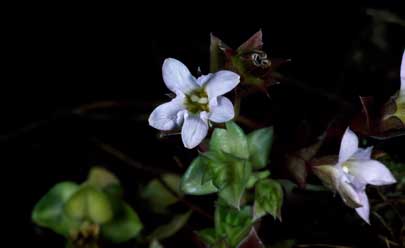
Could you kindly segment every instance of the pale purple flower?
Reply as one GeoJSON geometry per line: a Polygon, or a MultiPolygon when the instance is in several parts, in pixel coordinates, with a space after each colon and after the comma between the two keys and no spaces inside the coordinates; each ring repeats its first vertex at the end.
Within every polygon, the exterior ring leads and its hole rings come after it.
{"type": "Polygon", "coordinates": [[[323,165],[314,167],[314,172],[322,179],[325,184],[333,190],[338,192],[347,206],[354,208],[360,217],[369,224],[370,208],[368,198],[365,191],[367,184],[374,185],[387,185],[395,183],[396,181],[392,174],[383,164],[376,160],[371,159],[372,146],[364,149],[358,147],[358,137],[348,127],[341,141],[339,156],[337,164],[333,165],[323,165]]]}
{"type": "Polygon", "coordinates": [[[195,78],[184,64],[174,58],[169,58],[164,61],[162,69],[163,79],[168,89],[175,93],[176,97],[170,101],[159,106],[152,112],[149,118],[149,125],[157,129],[164,131],[172,130],[182,126],[181,134],[183,143],[185,147],[191,149],[200,144],[207,134],[209,121],[220,123],[226,122],[234,118],[234,110],[233,105],[230,100],[222,95],[234,89],[238,84],[240,79],[239,75],[233,72],[224,70],[195,78]]]}
{"type": "Polygon", "coordinates": [[[402,60],[400,72],[401,82],[401,90],[405,90],[405,49],[402,57],[402,60]]]}

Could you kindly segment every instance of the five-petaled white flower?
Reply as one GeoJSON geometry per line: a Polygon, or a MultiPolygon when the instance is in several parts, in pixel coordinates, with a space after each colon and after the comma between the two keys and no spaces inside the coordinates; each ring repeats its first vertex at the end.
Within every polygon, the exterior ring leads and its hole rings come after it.
{"type": "Polygon", "coordinates": [[[190,149],[195,147],[200,144],[207,134],[209,121],[220,123],[226,122],[234,118],[234,110],[233,105],[230,100],[222,95],[230,91],[236,87],[240,80],[239,75],[233,72],[224,70],[195,78],[184,64],[174,58],[169,58],[164,61],[162,69],[163,79],[168,89],[175,93],[176,97],[170,101],[159,106],[152,112],[149,118],[149,125],[159,130],[166,131],[176,129],[182,125],[181,135],[184,146],[190,149]]]}
{"type": "Polygon", "coordinates": [[[402,59],[400,72],[401,82],[401,90],[405,90],[405,49],[402,57],[402,59]]]}
{"type": "Polygon", "coordinates": [[[339,193],[346,205],[355,209],[359,216],[369,224],[369,218],[370,208],[368,198],[365,191],[367,184],[374,185],[386,185],[395,183],[396,181],[392,174],[383,164],[376,160],[371,159],[372,146],[364,149],[358,147],[358,137],[348,127],[341,141],[340,151],[337,164],[333,165],[327,165],[315,166],[314,169],[315,174],[319,176],[326,186],[339,193]]]}

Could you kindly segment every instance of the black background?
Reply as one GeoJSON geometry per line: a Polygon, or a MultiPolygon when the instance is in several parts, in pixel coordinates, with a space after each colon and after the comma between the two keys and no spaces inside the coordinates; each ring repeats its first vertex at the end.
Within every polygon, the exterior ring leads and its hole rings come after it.
{"type": "MultiPolygon", "coordinates": [[[[198,22],[187,15],[175,14],[159,19],[156,14],[130,22],[107,15],[105,20],[86,16],[80,18],[74,15],[46,17],[38,16],[25,20],[11,19],[8,27],[11,32],[3,37],[7,45],[3,47],[3,74],[0,103],[0,161],[4,186],[2,204],[7,207],[3,215],[7,218],[7,230],[25,239],[13,239],[18,243],[30,240],[41,247],[57,247],[61,244],[58,238],[35,227],[30,220],[30,211],[37,200],[55,183],[64,180],[83,181],[90,166],[99,164],[107,167],[120,176],[127,191],[127,199],[137,208],[142,210],[143,206],[136,200],[137,185],[149,178],[99,150],[94,144],[94,138],[114,145],[145,165],[165,167],[177,172],[181,172],[172,159],[173,154],[179,154],[184,161],[188,161],[197,153],[184,151],[177,136],[162,140],[156,139],[158,133],[147,125],[146,118],[155,105],[166,100],[164,95],[167,91],[161,78],[161,65],[164,58],[173,57],[183,61],[194,73],[199,65],[203,73],[208,71],[209,35],[211,31],[232,47],[236,47],[262,27],[264,35],[265,50],[273,57],[289,58],[293,61],[284,70],[294,77],[306,82],[314,88],[338,92],[347,99],[354,99],[358,94],[384,96],[392,94],[399,81],[398,74],[388,78],[389,83],[382,88],[381,80],[386,78],[387,70],[398,71],[404,45],[404,29],[393,26],[387,38],[391,45],[388,53],[383,57],[376,53],[370,55],[370,64],[376,64],[373,74],[367,69],[359,70],[347,64],[354,48],[366,43],[362,37],[371,24],[371,18],[366,15],[366,8],[388,9],[401,16],[400,1],[370,1],[362,4],[355,3],[298,8],[284,7],[262,8],[258,6],[236,12],[229,9],[217,22],[207,13],[201,15],[196,13],[194,18],[205,23],[198,22]],[[109,100],[129,103],[124,106],[97,112],[84,116],[77,116],[71,112],[83,104],[109,100]]],[[[326,200],[335,201],[337,208],[322,208],[326,203],[310,200],[304,205],[292,209],[284,227],[278,230],[269,227],[270,239],[284,237],[317,242],[311,236],[312,223],[310,216],[320,215],[324,222],[330,218],[330,225],[321,238],[339,243],[355,243],[367,247],[375,241],[372,230],[357,223],[350,227],[333,212],[345,213],[349,211],[340,202],[328,196],[326,200]]],[[[327,107],[336,108],[325,98],[320,102],[299,89],[290,95],[291,86],[281,87],[274,92],[275,105],[282,106],[289,98],[300,103],[295,118],[314,116],[327,112],[327,107]],[[301,111],[309,108],[315,111],[301,111]]],[[[292,112],[297,103],[285,105],[292,112]]]]}

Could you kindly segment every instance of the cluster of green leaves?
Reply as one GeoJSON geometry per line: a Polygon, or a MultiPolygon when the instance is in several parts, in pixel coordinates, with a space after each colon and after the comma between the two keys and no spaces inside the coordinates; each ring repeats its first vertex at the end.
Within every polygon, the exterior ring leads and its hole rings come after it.
{"type": "Polygon", "coordinates": [[[218,204],[215,217],[216,223],[215,229],[209,229],[201,232],[202,239],[209,244],[216,244],[215,247],[224,247],[220,245],[226,244],[232,247],[237,247],[242,238],[246,236],[250,229],[253,221],[268,213],[281,220],[281,207],[283,196],[282,188],[278,182],[269,178],[270,172],[265,168],[269,162],[269,156],[273,139],[273,128],[260,128],[245,136],[243,131],[235,122],[227,122],[226,129],[216,128],[213,133],[209,145],[208,151],[199,155],[191,164],[182,178],[181,189],[185,194],[202,195],[213,193],[218,193],[220,204],[218,204]],[[253,208],[247,206],[241,207],[246,190],[255,188],[253,208]],[[232,222],[231,229],[224,228],[232,222]],[[236,225],[237,229],[232,229],[236,225]]]}
{"type": "MultiPolygon", "coordinates": [[[[95,233],[96,237],[100,234],[103,239],[108,240],[114,243],[121,243],[133,238],[139,233],[142,228],[142,224],[137,214],[122,198],[122,190],[119,180],[107,170],[96,167],[91,170],[88,180],[80,185],[73,182],[62,182],[55,185],[48,193],[44,195],[36,205],[32,213],[32,219],[37,225],[48,228],[59,234],[65,236],[68,240],[73,241],[79,237],[79,234],[91,225],[96,226],[99,231],[95,233]]],[[[98,239],[98,237],[93,238],[98,239]]]]}
{"type": "Polygon", "coordinates": [[[252,178],[256,178],[257,173],[251,173],[255,170],[263,169],[267,164],[273,136],[273,128],[264,128],[255,131],[246,136],[241,128],[235,122],[227,122],[226,129],[216,128],[213,133],[209,145],[209,150],[199,155],[191,164],[182,179],[181,186],[182,191],[188,194],[201,195],[218,192],[220,198],[224,200],[229,205],[239,209],[242,196],[252,178]]]}
{"type": "Polygon", "coordinates": [[[216,205],[215,218],[215,227],[202,230],[197,233],[200,239],[213,248],[232,247],[239,247],[242,242],[249,233],[252,228],[253,224],[252,213],[252,207],[246,206],[238,210],[220,202],[216,205]]]}

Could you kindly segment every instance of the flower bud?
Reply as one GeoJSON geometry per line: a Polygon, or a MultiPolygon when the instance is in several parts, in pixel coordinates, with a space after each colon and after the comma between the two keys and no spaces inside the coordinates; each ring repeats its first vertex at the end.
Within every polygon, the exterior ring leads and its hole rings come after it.
{"type": "Polygon", "coordinates": [[[113,215],[112,207],[107,196],[101,191],[89,185],[85,185],[80,189],[67,201],[64,209],[66,214],[70,217],[77,219],[81,221],[90,221],[91,223],[102,224],[107,222],[112,219],[113,215]]]}

